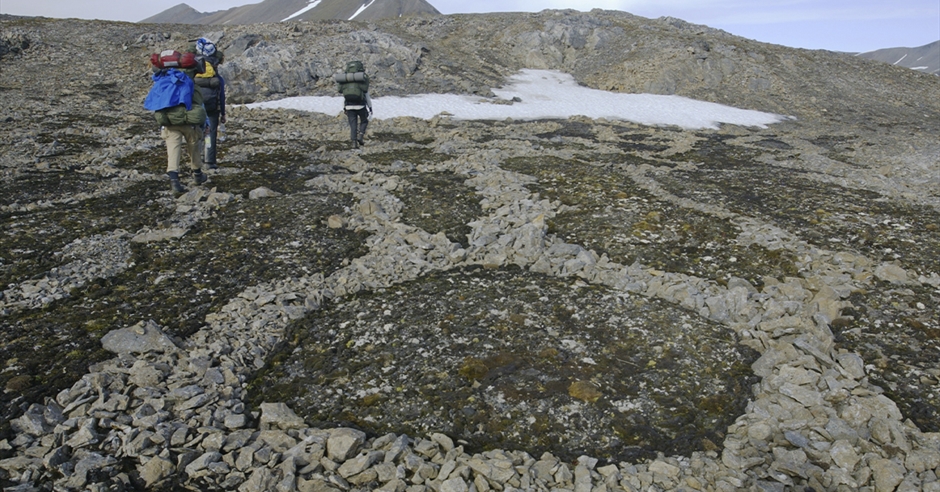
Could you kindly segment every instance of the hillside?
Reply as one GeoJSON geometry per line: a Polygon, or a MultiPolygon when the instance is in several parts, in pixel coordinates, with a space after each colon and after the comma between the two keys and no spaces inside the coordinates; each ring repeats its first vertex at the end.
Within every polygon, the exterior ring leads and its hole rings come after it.
{"type": "Polygon", "coordinates": [[[425,0],[264,0],[260,2],[211,13],[200,13],[185,4],[178,5],[141,21],[143,23],[185,23],[207,25],[232,25],[287,21],[347,20],[370,21],[385,18],[394,18],[416,15],[437,15],[441,13],[425,0]]]}
{"type": "Polygon", "coordinates": [[[901,66],[935,75],[940,75],[940,40],[920,47],[912,48],[899,47],[893,48],[888,48],[857,54],[862,58],[880,61],[894,65],[901,66]]]}
{"type": "Polygon", "coordinates": [[[844,54],[770,46],[671,18],[647,19],[619,12],[546,11],[538,14],[492,14],[219,26],[9,18],[0,19],[0,197],[0,385],[0,486],[21,489],[382,490],[805,490],[933,490],[940,466],[940,270],[940,87],[935,76],[844,54]],[[523,68],[562,71],[593,89],[689,98],[786,116],[767,126],[648,126],[612,118],[457,120],[443,106],[434,118],[380,118],[383,98],[430,93],[474,95],[484,104],[519,104],[493,96],[523,68]],[[149,53],[185,46],[200,34],[219,40],[231,107],[218,171],[180,197],[168,191],[164,142],[142,102],[150,86],[149,53]],[[370,75],[377,116],[360,151],[350,150],[345,116],[237,106],[292,96],[334,96],[332,76],[350,59],[362,59],[370,75]]]}

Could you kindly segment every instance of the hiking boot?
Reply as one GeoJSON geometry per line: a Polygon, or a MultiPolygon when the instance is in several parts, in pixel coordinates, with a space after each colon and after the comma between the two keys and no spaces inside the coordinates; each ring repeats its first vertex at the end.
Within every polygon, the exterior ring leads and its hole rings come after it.
{"type": "Polygon", "coordinates": [[[183,186],[178,178],[176,179],[171,178],[170,181],[171,187],[171,191],[179,194],[187,192],[183,186]]]}
{"type": "Polygon", "coordinates": [[[360,144],[358,140],[354,140],[352,144],[352,148],[354,149],[358,149],[360,144]]]}
{"type": "Polygon", "coordinates": [[[193,174],[193,177],[194,185],[198,186],[206,182],[207,180],[207,176],[200,170],[195,170],[193,174]]]}
{"type": "Polygon", "coordinates": [[[218,169],[218,167],[217,163],[213,162],[214,163],[206,163],[206,168],[214,170],[214,169],[218,169]]]}
{"type": "Polygon", "coordinates": [[[357,140],[357,143],[359,147],[364,146],[364,142],[362,138],[361,138],[357,140]]]}

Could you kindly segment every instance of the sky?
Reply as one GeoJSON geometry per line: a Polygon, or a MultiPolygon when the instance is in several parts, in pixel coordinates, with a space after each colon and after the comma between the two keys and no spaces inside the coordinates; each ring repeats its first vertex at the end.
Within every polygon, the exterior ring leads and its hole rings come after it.
{"type": "MultiPolygon", "coordinates": [[[[940,1],[934,0],[567,0],[426,0],[444,14],[492,12],[537,12],[547,8],[586,11],[596,8],[624,11],[648,18],[670,16],[724,30],[733,34],[765,42],[800,48],[853,52],[863,52],[896,47],[918,47],[940,40],[940,1]]],[[[65,18],[69,17],[137,22],[181,3],[186,3],[200,12],[210,12],[261,2],[255,0],[0,0],[0,13],[65,18]]]]}
{"type": "MultiPolygon", "coordinates": [[[[718,128],[721,123],[760,128],[789,119],[785,116],[738,108],[676,96],[612,93],[580,86],[571,75],[556,71],[538,70],[524,70],[509,78],[509,84],[492,92],[499,98],[507,101],[517,97],[522,101],[509,104],[496,104],[482,97],[447,94],[426,94],[402,97],[392,96],[373,99],[373,117],[379,119],[409,116],[428,120],[441,113],[444,106],[452,118],[466,120],[502,120],[509,118],[518,120],[561,119],[579,115],[596,119],[623,120],[651,126],[676,126],[687,129],[718,128]]],[[[246,105],[250,109],[286,108],[338,116],[342,110],[343,100],[341,96],[303,96],[246,105]]]]}

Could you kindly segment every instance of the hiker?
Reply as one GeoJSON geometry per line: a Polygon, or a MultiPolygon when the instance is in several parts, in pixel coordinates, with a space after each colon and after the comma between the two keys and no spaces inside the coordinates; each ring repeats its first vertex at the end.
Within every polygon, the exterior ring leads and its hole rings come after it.
{"type": "Polygon", "coordinates": [[[195,75],[195,83],[202,95],[208,119],[207,137],[204,146],[203,163],[207,169],[217,169],[217,162],[219,125],[226,123],[225,100],[225,82],[219,71],[219,66],[224,62],[224,53],[211,41],[206,38],[197,38],[191,48],[194,52],[203,57],[206,62],[205,73],[195,75]]]}
{"type": "Polygon", "coordinates": [[[167,149],[167,172],[173,192],[182,193],[186,191],[179,179],[179,167],[184,148],[189,155],[189,166],[192,171],[194,185],[200,185],[207,180],[196,158],[205,128],[207,118],[201,93],[195,89],[194,75],[205,72],[205,63],[193,53],[183,53],[173,50],[168,50],[150,56],[153,69],[152,79],[154,83],[144,102],[145,108],[154,112],[155,119],[161,126],[161,136],[165,141],[167,149]]]}
{"type": "Polygon", "coordinates": [[[339,84],[338,91],[344,95],[344,111],[348,118],[353,149],[364,145],[363,140],[372,110],[372,105],[369,93],[369,77],[364,71],[362,61],[352,61],[347,64],[345,73],[334,75],[334,80],[339,84]]]}

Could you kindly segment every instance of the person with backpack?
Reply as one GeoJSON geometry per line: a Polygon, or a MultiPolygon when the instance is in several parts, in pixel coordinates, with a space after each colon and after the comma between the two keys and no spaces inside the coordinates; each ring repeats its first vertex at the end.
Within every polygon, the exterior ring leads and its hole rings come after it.
{"type": "Polygon", "coordinates": [[[161,127],[161,136],[165,141],[167,149],[167,172],[173,192],[182,193],[186,191],[179,179],[179,167],[184,149],[189,154],[189,166],[192,171],[194,184],[199,185],[208,180],[196,159],[207,118],[201,93],[195,89],[195,75],[205,71],[205,62],[191,52],[182,53],[174,50],[166,50],[158,54],[151,55],[153,85],[144,102],[144,107],[152,111],[157,122],[161,127]]]}
{"type": "Polygon", "coordinates": [[[209,39],[201,37],[195,40],[191,49],[206,61],[206,69],[204,73],[196,75],[195,82],[202,95],[208,119],[207,137],[204,148],[203,163],[207,169],[217,169],[218,140],[219,125],[226,123],[225,98],[225,82],[219,71],[220,66],[224,60],[224,53],[209,39]]]}
{"type": "Polygon", "coordinates": [[[338,90],[344,97],[344,111],[348,118],[353,149],[358,148],[364,144],[363,140],[372,110],[372,105],[369,93],[369,76],[365,73],[362,61],[352,61],[347,64],[345,73],[334,75],[334,79],[338,84],[338,90]]]}

